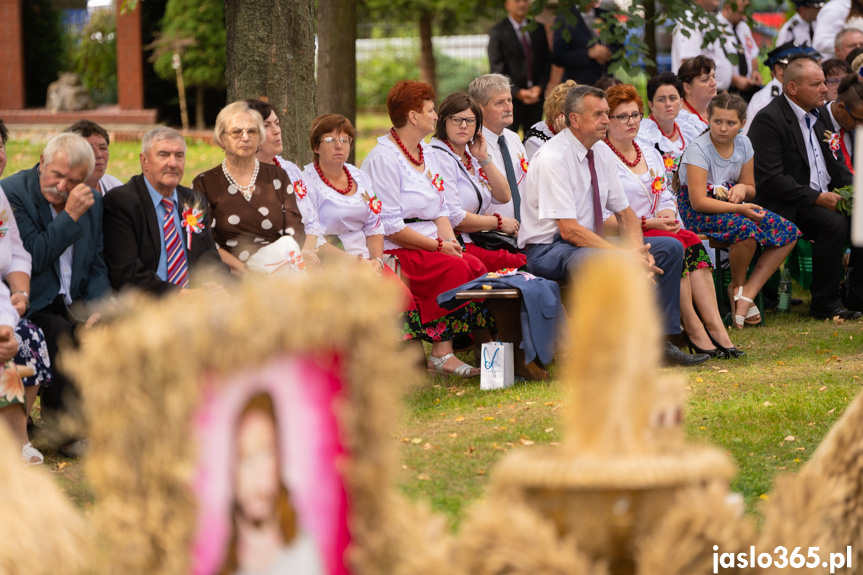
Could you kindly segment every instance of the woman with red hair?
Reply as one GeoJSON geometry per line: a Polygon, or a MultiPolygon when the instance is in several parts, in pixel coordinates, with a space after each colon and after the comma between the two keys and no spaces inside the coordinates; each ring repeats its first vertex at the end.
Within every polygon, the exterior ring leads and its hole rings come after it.
{"type": "Polygon", "coordinates": [[[449,313],[437,304],[438,295],[485,274],[487,270],[478,259],[462,251],[448,218],[450,212],[444,193],[446,185],[455,183],[443,181],[437,159],[423,139],[434,131],[437,116],[434,110],[435,91],[428,84],[402,80],[391,89],[387,98],[387,107],[393,126],[387,135],[378,138],[378,143],[365,159],[361,169],[367,173],[382,204],[381,220],[384,228],[384,252],[398,257],[403,277],[415,299],[422,324],[422,337],[433,344],[428,364],[430,370],[466,377],[479,375],[479,370],[463,363],[454,356],[452,341],[454,337],[490,327],[485,307],[471,302],[449,313]]]}
{"type": "Polygon", "coordinates": [[[635,140],[643,117],[643,102],[634,86],[621,83],[606,90],[609,109],[609,123],[606,140],[596,145],[607,145],[618,159],[618,172],[631,207],[640,218],[644,237],[659,236],[673,237],[683,243],[685,259],[680,291],[680,309],[684,339],[691,350],[720,358],[744,355],[732,343],[724,326],[719,310],[712,279],[712,264],[701,241],[696,234],[682,228],[675,200],[669,189],[663,157],[654,147],[641,148],[635,140]]]}

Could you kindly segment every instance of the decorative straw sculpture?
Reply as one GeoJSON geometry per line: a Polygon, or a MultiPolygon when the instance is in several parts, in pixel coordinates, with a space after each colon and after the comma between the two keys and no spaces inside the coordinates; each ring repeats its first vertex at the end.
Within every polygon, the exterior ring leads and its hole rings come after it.
{"type": "Polygon", "coordinates": [[[607,254],[582,267],[573,285],[573,304],[570,308],[572,348],[563,382],[572,388],[566,419],[567,436],[563,446],[514,451],[505,457],[493,472],[493,486],[497,497],[522,501],[551,521],[562,535],[573,535],[580,551],[595,560],[607,559],[612,575],[635,574],[636,542],[660,523],[681,491],[716,484],[724,490],[735,469],[725,454],[713,448],[685,445],[680,424],[684,397],[680,380],[660,380],[657,371],[659,356],[659,319],[643,265],[626,254],[607,254]]]}
{"type": "Polygon", "coordinates": [[[398,300],[393,289],[367,269],[351,266],[284,278],[258,277],[246,279],[228,295],[190,294],[155,301],[140,295],[127,296],[104,327],[87,332],[79,351],[67,361],[81,388],[89,426],[90,452],[84,463],[97,499],[93,511],[94,526],[102,544],[97,573],[189,574],[191,541],[195,532],[196,500],[191,488],[196,458],[192,420],[200,398],[202,375],[224,375],[261,365],[276,355],[288,352],[313,357],[322,354],[338,358],[348,393],[342,405],[335,405],[348,457],[341,464],[351,509],[349,518],[351,574],[392,573],[401,552],[385,519],[401,502],[393,487],[394,446],[390,436],[395,415],[395,399],[412,374],[397,353],[399,349],[394,322],[398,300]]]}

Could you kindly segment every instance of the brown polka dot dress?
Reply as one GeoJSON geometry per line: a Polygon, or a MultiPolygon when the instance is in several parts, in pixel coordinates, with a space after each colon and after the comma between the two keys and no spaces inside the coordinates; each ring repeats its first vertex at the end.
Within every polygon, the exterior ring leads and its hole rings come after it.
{"type": "Polygon", "coordinates": [[[247,200],[237,188],[229,183],[223,172],[221,164],[195,177],[191,186],[206,197],[209,204],[213,236],[218,246],[245,263],[260,247],[276,241],[283,235],[290,235],[301,247],[305,239],[303,218],[297,204],[295,186],[300,186],[302,191],[302,182],[292,182],[287,173],[277,166],[261,163],[251,198],[247,200]]]}

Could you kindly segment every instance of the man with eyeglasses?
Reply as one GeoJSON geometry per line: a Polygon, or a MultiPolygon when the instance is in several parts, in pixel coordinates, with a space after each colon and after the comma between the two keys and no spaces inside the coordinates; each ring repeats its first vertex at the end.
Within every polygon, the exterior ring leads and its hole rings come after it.
{"type": "Polygon", "coordinates": [[[825,123],[830,131],[837,135],[842,163],[852,175],[854,172],[853,165],[854,131],[857,126],[863,123],[863,82],[858,74],[849,74],[841,82],[837,90],[837,99],[822,106],[819,110],[821,117],[825,118],[825,123]]]}
{"type": "Polygon", "coordinates": [[[104,199],[104,218],[105,258],[111,282],[115,290],[133,287],[157,296],[184,291],[188,288],[196,270],[204,263],[223,268],[212,235],[206,200],[199,192],[179,185],[184,175],[186,145],[181,133],[166,127],[157,127],[146,134],[142,141],[142,152],[139,157],[142,173],[132,177],[127,184],[110,190],[104,199]],[[187,227],[187,214],[199,221],[197,226],[187,227]],[[198,213],[183,214],[188,207],[197,207],[198,213]]]}
{"type": "Polygon", "coordinates": [[[56,365],[59,342],[66,340],[76,342],[75,331],[80,324],[89,327],[98,321],[99,315],[91,306],[111,292],[103,255],[102,195],[85,183],[94,170],[96,160],[90,143],[78,134],[64,133],[51,139],[46,145],[37,166],[2,180],[2,186],[13,209],[23,244],[32,257],[30,293],[23,293],[29,302],[26,317],[43,330],[53,370],[52,383],[41,390],[42,416],[47,428],[66,456],[80,456],[85,446],[85,442],[61,434],[59,427],[60,419],[66,415],[74,416],[77,393],[74,384],[56,365]]]}
{"type": "MultiPolygon", "coordinates": [[[[835,210],[840,196],[832,190],[852,183],[851,175],[842,158],[841,151],[830,145],[832,140],[831,119],[822,112],[826,90],[823,71],[816,61],[807,55],[798,54],[790,58],[784,74],[783,95],[773,100],[753,119],[750,137],[754,151],[754,167],[757,193],[755,202],[795,223],[806,239],[813,241],[813,277],[810,289],[812,300],[809,315],[818,319],[856,319],[863,316],[863,305],[846,309],[842,304],[839,289],[843,274],[843,258],[850,228],[849,219],[835,210]]],[[[861,248],[852,248],[852,264],[859,260],[858,271],[851,278],[850,292],[856,297],[863,296],[863,262],[860,258],[861,248]]]]}
{"type": "Polygon", "coordinates": [[[652,237],[649,244],[644,244],[641,223],[630,206],[617,170],[618,161],[609,147],[599,143],[606,137],[610,121],[631,122],[641,114],[622,114],[611,121],[605,92],[592,86],[575,86],[567,93],[563,109],[567,127],[549,140],[533,157],[533,164],[528,174],[523,206],[523,222],[519,236],[519,247],[526,250],[528,271],[546,279],[568,281],[589,258],[617,255],[624,249],[643,262],[647,271],[655,280],[664,333],[668,339],[664,351],[665,363],[677,365],[696,365],[710,359],[708,354],[686,355],[671,340],[680,338],[680,278],[684,256],[682,243],[671,237],[652,237]],[[611,243],[604,234],[604,209],[612,212],[617,221],[623,243],[611,243]]]}

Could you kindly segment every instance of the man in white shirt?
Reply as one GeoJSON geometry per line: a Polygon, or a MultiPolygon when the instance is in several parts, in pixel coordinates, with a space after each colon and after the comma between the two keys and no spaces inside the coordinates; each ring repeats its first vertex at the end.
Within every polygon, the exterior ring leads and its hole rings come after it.
{"type": "MultiPolygon", "coordinates": [[[[762,81],[758,67],[759,49],[745,20],[744,10],[748,4],[748,0],[737,0],[735,6],[731,1],[725,4],[716,19],[723,32],[722,37],[702,49],[704,34],[700,30],[709,25],[704,19],[698,20],[695,13],[687,12],[687,20],[694,23],[698,29],[689,31],[688,39],[683,33],[683,27],[679,24],[675,29],[672,41],[672,71],[677,72],[684,61],[698,55],[703,55],[712,59],[716,66],[716,75],[717,89],[721,91],[730,90],[738,92],[747,100],[761,87],[762,81]],[[735,53],[738,57],[738,64],[732,64],[727,56],[735,53]]],[[[696,2],[707,12],[712,12],[719,3],[712,0],[700,0],[696,2]]]]}
{"type": "Polygon", "coordinates": [[[518,134],[506,128],[513,122],[513,105],[509,78],[500,74],[487,74],[473,80],[469,87],[469,94],[479,103],[483,116],[483,134],[486,140],[488,153],[495,165],[506,177],[510,187],[512,199],[504,204],[495,203],[494,199],[485,214],[499,213],[505,217],[511,217],[520,221],[520,198],[523,194],[528,166],[525,149],[518,134]]]}
{"type": "Polygon", "coordinates": [[[800,46],[813,46],[817,22],[818,14],[825,3],[821,0],[793,0],[796,7],[796,13],[780,28],[776,40],[776,45],[780,46],[789,42],[794,42],[800,46]]]}
{"type": "MultiPolygon", "coordinates": [[[[526,249],[528,272],[551,280],[567,280],[588,259],[621,248],[605,240],[603,229],[603,208],[615,214],[625,245],[655,273],[665,334],[672,336],[680,334],[679,300],[683,251],[682,244],[674,238],[656,237],[651,244],[644,244],[639,218],[630,207],[619,178],[614,157],[606,148],[594,148],[595,143],[606,137],[609,107],[603,91],[589,86],[576,86],[568,92],[564,105],[567,127],[545,144],[534,157],[534,163],[529,172],[522,207],[523,220],[519,235],[519,246],[526,249]]],[[[687,356],[669,341],[665,350],[666,361],[681,365],[693,365],[707,360],[710,356],[687,356]]]]}
{"type": "Polygon", "coordinates": [[[845,23],[850,11],[851,0],[829,0],[820,11],[817,18],[816,28],[813,41],[813,47],[823,56],[825,60],[834,57],[835,51],[835,41],[841,30],[845,27],[845,23]]]}

